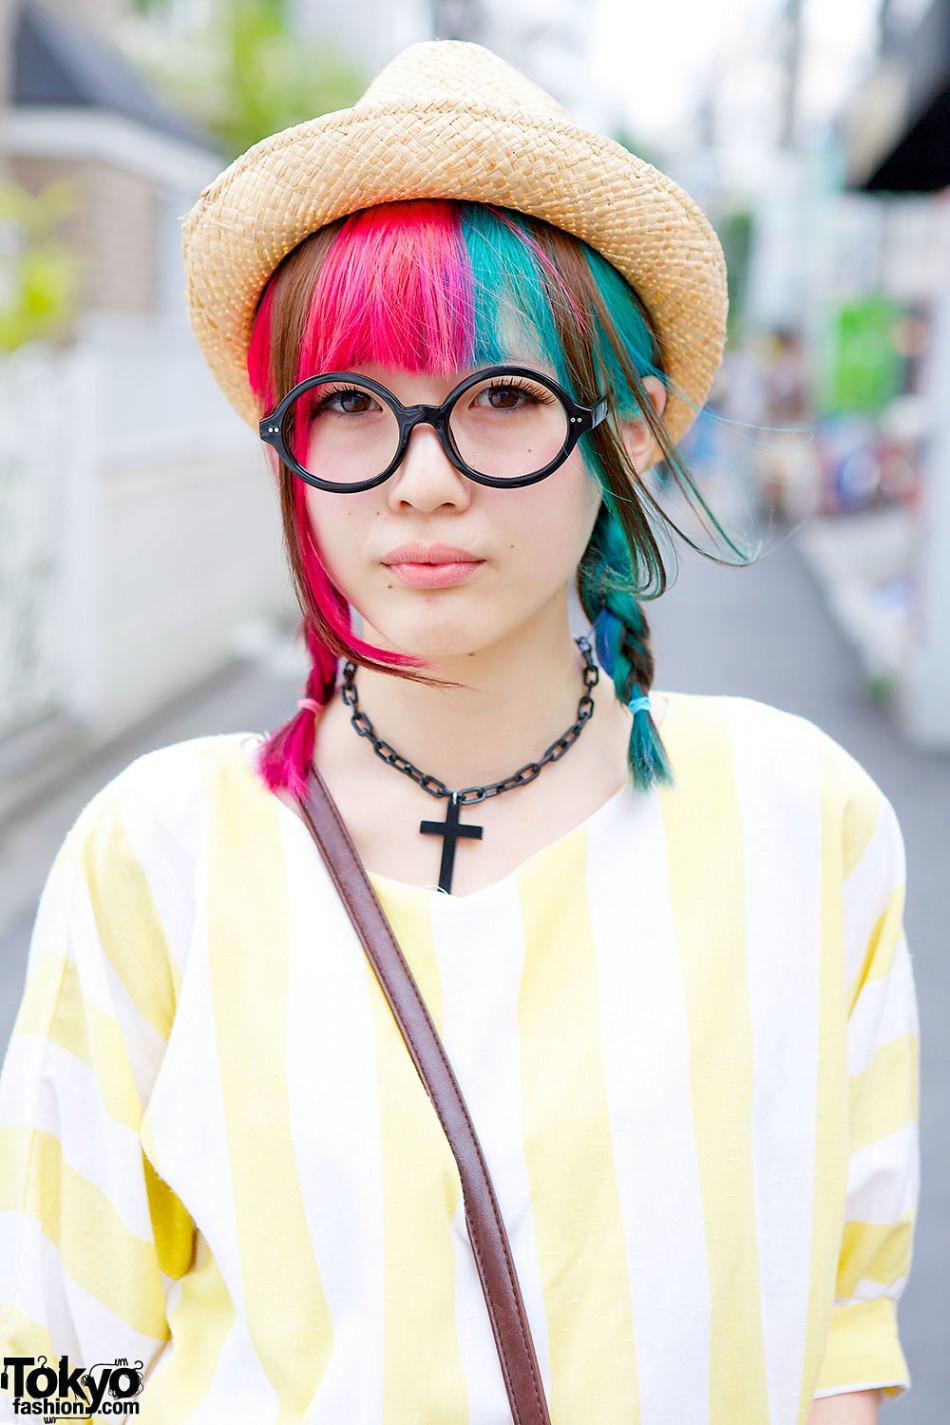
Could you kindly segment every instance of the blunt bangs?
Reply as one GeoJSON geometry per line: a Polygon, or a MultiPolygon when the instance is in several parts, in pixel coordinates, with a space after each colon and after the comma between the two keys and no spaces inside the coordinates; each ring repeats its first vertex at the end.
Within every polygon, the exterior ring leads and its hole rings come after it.
{"type": "Polygon", "coordinates": [[[314,286],[300,347],[297,381],[323,370],[346,370],[377,366],[446,377],[469,368],[515,361],[538,362],[550,368],[562,384],[570,385],[570,375],[555,324],[552,302],[570,311],[576,321],[583,321],[555,270],[518,215],[476,204],[433,200],[389,204],[355,214],[340,223],[314,286]]]}

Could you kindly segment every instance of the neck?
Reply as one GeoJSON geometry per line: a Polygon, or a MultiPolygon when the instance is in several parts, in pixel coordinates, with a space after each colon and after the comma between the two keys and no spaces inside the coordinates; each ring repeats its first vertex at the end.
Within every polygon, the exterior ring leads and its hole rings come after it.
{"type": "MultiPolygon", "coordinates": [[[[533,631],[531,637],[511,637],[469,655],[431,658],[432,670],[422,670],[424,676],[454,681],[458,687],[441,688],[360,668],[355,677],[361,708],[373,725],[375,734],[425,773],[435,775],[453,789],[497,782],[536,758],[576,720],[578,703],[583,691],[583,659],[565,620],[559,627],[533,631]]],[[[378,646],[384,646],[375,630],[364,630],[365,638],[378,646]]],[[[606,682],[602,674],[598,694],[606,682]]]]}

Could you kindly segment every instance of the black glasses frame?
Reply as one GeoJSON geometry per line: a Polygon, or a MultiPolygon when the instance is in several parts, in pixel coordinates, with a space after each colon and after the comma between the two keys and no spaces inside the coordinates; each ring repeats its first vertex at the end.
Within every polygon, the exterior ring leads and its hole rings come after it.
{"type": "Polygon", "coordinates": [[[405,457],[410,435],[416,426],[427,423],[435,429],[446,457],[459,472],[476,483],[499,488],[523,487],[542,480],[559,468],[570,455],[581,435],[591,431],[605,419],[608,408],[607,397],[602,397],[591,407],[580,405],[550,376],[522,366],[501,365],[482,369],[468,376],[453,389],[441,405],[404,406],[388,389],[372,379],[352,372],[328,372],[307,378],[289,391],[270,415],[260,421],[260,439],[275,450],[283,463],[299,478],[318,489],[339,493],[356,493],[376,487],[389,479],[405,457]],[[469,389],[491,377],[508,375],[525,378],[544,386],[560,400],[567,417],[566,437],[560,451],[546,466],[534,473],[511,479],[490,476],[477,471],[467,464],[453,444],[448,424],[455,404],[469,389]],[[285,424],[295,401],[306,391],[327,382],[349,380],[370,390],[389,406],[398,421],[399,439],[394,458],[384,471],[370,479],[346,485],[324,480],[305,469],[291,453],[285,438],[285,424]]]}

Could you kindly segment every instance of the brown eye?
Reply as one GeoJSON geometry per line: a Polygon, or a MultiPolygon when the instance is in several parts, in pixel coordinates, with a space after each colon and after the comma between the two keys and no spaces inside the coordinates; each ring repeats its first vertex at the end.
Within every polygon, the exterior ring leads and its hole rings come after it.
{"type": "Polygon", "coordinates": [[[522,394],[509,387],[494,387],[488,392],[490,403],[494,408],[503,409],[510,409],[516,406],[522,394]]]}
{"type": "Polygon", "coordinates": [[[367,392],[357,389],[345,389],[330,393],[320,403],[320,409],[334,411],[344,414],[361,414],[370,410],[375,403],[367,392]]]}
{"type": "Polygon", "coordinates": [[[512,411],[535,405],[547,394],[525,385],[508,383],[494,383],[480,389],[473,402],[475,406],[503,411],[512,411]]]}

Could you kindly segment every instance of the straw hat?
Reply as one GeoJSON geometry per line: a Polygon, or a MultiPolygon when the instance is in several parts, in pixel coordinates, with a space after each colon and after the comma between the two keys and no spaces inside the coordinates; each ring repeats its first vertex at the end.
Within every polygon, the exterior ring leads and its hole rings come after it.
{"type": "Polygon", "coordinates": [[[436,41],[415,44],[395,57],[352,108],[320,116],[262,140],[236,160],[206,188],[185,221],[183,242],[190,318],[199,346],[216,380],[239,414],[256,428],[260,415],[245,368],[255,307],[270,276],[283,257],[312,232],[338,218],[376,204],[417,198],[450,198],[498,205],[538,217],[596,247],[634,287],[656,326],[669,382],[686,400],[671,396],[665,418],[675,440],[681,437],[704,402],[722,357],[727,307],[725,264],[718,239],[697,205],[676,183],[617,143],[579,125],[555,100],[490,51],[468,42],[436,41]]]}

